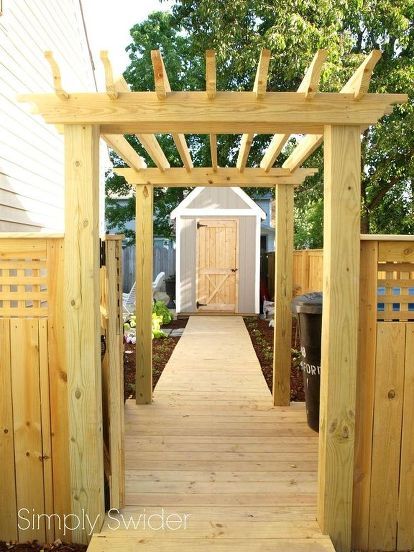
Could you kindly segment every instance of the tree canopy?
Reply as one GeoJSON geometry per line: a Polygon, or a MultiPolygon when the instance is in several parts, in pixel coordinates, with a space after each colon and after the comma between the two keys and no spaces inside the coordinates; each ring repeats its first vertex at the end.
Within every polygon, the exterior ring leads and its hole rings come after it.
{"type": "MultiPolygon", "coordinates": [[[[225,90],[252,90],[260,49],[265,47],[273,51],[267,90],[273,91],[296,90],[317,48],[327,48],[329,53],[321,79],[321,90],[338,91],[366,55],[374,48],[380,49],[384,55],[374,71],[370,92],[409,92],[409,104],[400,106],[364,134],[362,145],[362,231],[367,232],[390,233],[412,233],[414,229],[413,215],[414,211],[413,157],[414,151],[414,95],[412,88],[414,73],[414,0],[297,0],[293,2],[282,0],[176,0],[171,13],[154,13],[143,23],[134,26],[131,30],[132,43],[127,48],[131,60],[124,76],[134,90],[154,90],[154,84],[149,50],[158,48],[162,50],[172,89],[205,89],[205,49],[215,49],[217,56],[217,88],[225,90]]],[[[297,246],[321,247],[322,243],[323,209],[323,152],[320,148],[305,164],[320,167],[319,174],[307,180],[295,193],[295,240],[297,246]]],[[[183,197],[183,189],[159,190],[155,199],[156,233],[169,234],[167,214],[183,197]]],[[[235,166],[240,136],[219,135],[219,163],[224,166],[235,166]]],[[[187,136],[195,166],[211,164],[207,136],[187,136]]],[[[260,135],[255,137],[247,165],[257,167],[271,136],[260,135]]],[[[171,137],[162,135],[160,142],[172,166],[179,166],[180,162],[171,137]]],[[[111,176],[107,183],[108,192],[123,190],[121,179],[111,176]]],[[[282,163],[299,137],[292,137],[277,161],[277,166],[282,163]]],[[[135,139],[129,139],[151,167],[151,162],[135,139]]],[[[108,214],[111,223],[115,216],[109,201],[108,214]]],[[[119,208],[114,210],[121,219],[119,208]]]]}

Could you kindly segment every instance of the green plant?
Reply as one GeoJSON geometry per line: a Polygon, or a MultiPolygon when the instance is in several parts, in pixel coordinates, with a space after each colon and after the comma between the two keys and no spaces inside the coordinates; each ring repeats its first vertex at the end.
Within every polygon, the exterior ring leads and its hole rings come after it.
{"type": "Polygon", "coordinates": [[[162,317],[162,324],[167,324],[171,322],[173,318],[173,317],[171,313],[163,301],[156,301],[153,306],[153,313],[157,315],[162,317]]]}

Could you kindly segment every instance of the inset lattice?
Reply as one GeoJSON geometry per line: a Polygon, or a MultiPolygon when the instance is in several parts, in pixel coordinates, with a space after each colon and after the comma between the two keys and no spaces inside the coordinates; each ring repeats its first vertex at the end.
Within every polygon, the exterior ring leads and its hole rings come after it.
{"type": "Polygon", "coordinates": [[[378,293],[377,316],[378,320],[391,321],[407,321],[414,320],[414,262],[380,262],[378,265],[378,293]]]}
{"type": "Polygon", "coordinates": [[[40,251],[36,251],[30,252],[2,252],[0,259],[0,317],[45,317],[48,315],[47,258],[46,250],[40,251]]]}

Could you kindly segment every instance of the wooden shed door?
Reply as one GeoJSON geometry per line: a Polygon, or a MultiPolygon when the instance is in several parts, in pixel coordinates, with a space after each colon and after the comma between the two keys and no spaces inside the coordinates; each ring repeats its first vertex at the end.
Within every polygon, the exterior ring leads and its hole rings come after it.
{"type": "Polygon", "coordinates": [[[199,219],[197,223],[197,278],[196,295],[198,311],[219,311],[236,312],[238,299],[238,220],[205,220],[199,219]]]}

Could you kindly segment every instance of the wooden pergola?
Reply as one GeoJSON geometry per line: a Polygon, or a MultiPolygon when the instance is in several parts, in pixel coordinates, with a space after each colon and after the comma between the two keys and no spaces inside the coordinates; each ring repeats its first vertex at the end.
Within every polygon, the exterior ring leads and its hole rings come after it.
{"type": "Polygon", "coordinates": [[[65,197],[65,313],[66,351],[69,387],[69,411],[72,506],[74,514],[87,510],[91,518],[103,511],[103,488],[99,289],[98,164],[100,136],[130,167],[117,170],[136,190],[137,370],[137,403],[150,403],[152,399],[151,337],[153,188],[173,186],[219,186],[274,187],[276,195],[275,340],[273,391],[275,405],[290,405],[290,371],[294,188],[316,171],[300,167],[324,140],[325,163],[324,250],[324,291],[318,518],[323,532],[330,534],[338,550],[350,551],[354,453],[359,291],[361,132],[392,111],[394,104],[408,101],[405,94],[368,94],[371,74],[381,54],[376,51],[369,54],[339,93],[318,92],[318,85],[326,50],[317,52],[296,92],[267,92],[267,81],[270,51],[262,50],[252,92],[216,91],[216,56],[212,50],[206,53],[206,90],[186,92],[171,91],[161,52],[152,51],[155,86],[154,92],[131,92],[123,79],[114,80],[106,51],[101,54],[106,76],[106,93],[68,93],[62,88],[59,69],[51,53],[46,53],[53,72],[55,94],[27,94],[20,99],[34,105],[46,122],[63,128],[65,139],[66,192],[65,197]],[[236,168],[220,167],[217,160],[217,134],[243,134],[236,168]],[[212,167],[194,168],[185,133],[210,135],[212,167]],[[258,168],[246,168],[250,148],[256,134],[274,134],[258,168]],[[156,138],[159,133],[171,133],[184,168],[171,168],[156,138]],[[272,168],[291,134],[305,134],[281,168],[272,168]],[[122,135],[134,133],[157,167],[150,169],[122,135]]]}

